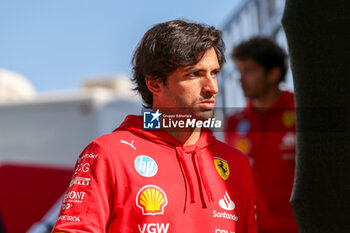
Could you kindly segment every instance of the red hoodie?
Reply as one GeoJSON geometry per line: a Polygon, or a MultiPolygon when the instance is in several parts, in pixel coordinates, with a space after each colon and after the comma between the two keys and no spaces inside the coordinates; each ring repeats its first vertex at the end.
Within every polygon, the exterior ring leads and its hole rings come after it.
{"type": "Polygon", "coordinates": [[[138,116],[128,116],[121,126],[112,133],[101,137],[95,140],[87,146],[78,159],[70,186],[66,192],[58,218],[52,232],[79,232],[168,233],[175,232],[242,233],[256,233],[255,210],[253,187],[248,159],[238,151],[215,139],[210,130],[203,130],[200,138],[195,145],[183,146],[166,132],[154,129],[146,130],[142,129],[142,118],[138,116]]]}
{"type": "Polygon", "coordinates": [[[260,110],[253,107],[251,101],[243,111],[232,116],[227,121],[225,133],[227,143],[247,154],[251,162],[257,202],[257,219],[259,232],[280,233],[293,233],[298,232],[297,227],[289,200],[291,195],[294,179],[296,143],[295,134],[295,122],[294,95],[289,92],[282,92],[280,99],[272,106],[267,109],[260,110]]]}

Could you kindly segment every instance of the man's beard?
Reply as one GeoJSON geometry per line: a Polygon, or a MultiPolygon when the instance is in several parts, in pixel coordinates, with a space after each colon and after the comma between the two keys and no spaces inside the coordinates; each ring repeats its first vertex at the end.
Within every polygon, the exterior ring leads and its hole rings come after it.
{"type": "Polygon", "coordinates": [[[212,118],[213,114],[213,109],[211,110],[205,110],[197,109],[193,109],[193,112],[191,113],[192,117],[198,120],[200,120],[204,121],[210,118],[212,118]]]}

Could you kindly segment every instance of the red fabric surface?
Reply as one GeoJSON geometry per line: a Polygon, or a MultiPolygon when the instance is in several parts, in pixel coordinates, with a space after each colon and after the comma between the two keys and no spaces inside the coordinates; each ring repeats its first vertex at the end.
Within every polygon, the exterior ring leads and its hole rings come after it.
{"type": "Polygon", "coordinates": [[[40,220],[63,193],[67,189],[72,173],[72,169],[60,169],[34,166],[24,165],[5,164],[0,166],[0,211],[5,229],[6,233],[19,233],[26,232],[31,226],[31,225],[40,220]]]}

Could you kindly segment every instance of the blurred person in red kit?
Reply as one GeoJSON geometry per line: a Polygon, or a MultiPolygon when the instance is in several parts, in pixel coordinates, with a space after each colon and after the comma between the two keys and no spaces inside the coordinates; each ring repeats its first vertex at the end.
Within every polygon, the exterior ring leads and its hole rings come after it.
{"type": "Polygon", "coordinates": [[[225,125],[225,139],[228,144],[240,150],[248,156],[251,163],[257,201],[257,220],[259,233],[293,233],[298,232],[292,209],[289,203],[293,186],[295,165],[296,139],[294,96],[291,92],[280,90],[279,86],[280,82],[284,81],[287,68],[287,57],[284,51],[274,42],[268,38],[256,37],[239,44],[233,51],[232,57],[241,75],[240,80],[244,94],[248,101],[247,106],[241,111],[229,117],[225,125]]]}
{"type": "Polygon", "coordinates": [[[155,25],[145,33],[133,56],[133,80],[146,106],[151,110],[143,112],[143,116],[129,115],[119,127],[111,133],[98,138],[88,145],[78,158],[72,180],[64,198],[53,232],[59,232],[168,233],[197,232],[220,233],[225,232],[234,233],[256,233],[255,204],[254,190],[250,167],[247,157],[237,150],[217,140],[209,129],[200,127],[187,128],[175,127],[171,130],[162,126],[161,117],[179,114],[190,115],[198,121],[204,121],[212,118],[218,86],[216,78],[224,61],[224,44],[221,37],[221,32],[210,26],[182,20],[175,20],[155,25]]]}

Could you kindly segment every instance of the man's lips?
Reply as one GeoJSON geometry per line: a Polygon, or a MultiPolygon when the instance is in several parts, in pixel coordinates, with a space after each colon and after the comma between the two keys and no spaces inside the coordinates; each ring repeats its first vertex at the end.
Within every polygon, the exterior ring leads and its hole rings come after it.
{"type": "Polygon", "coordinates": [[[199,105],[201,108],[208,109],[213,109],[215,106],[215,100],[204,100],[200,102],[199,101],[199,105]]]}

